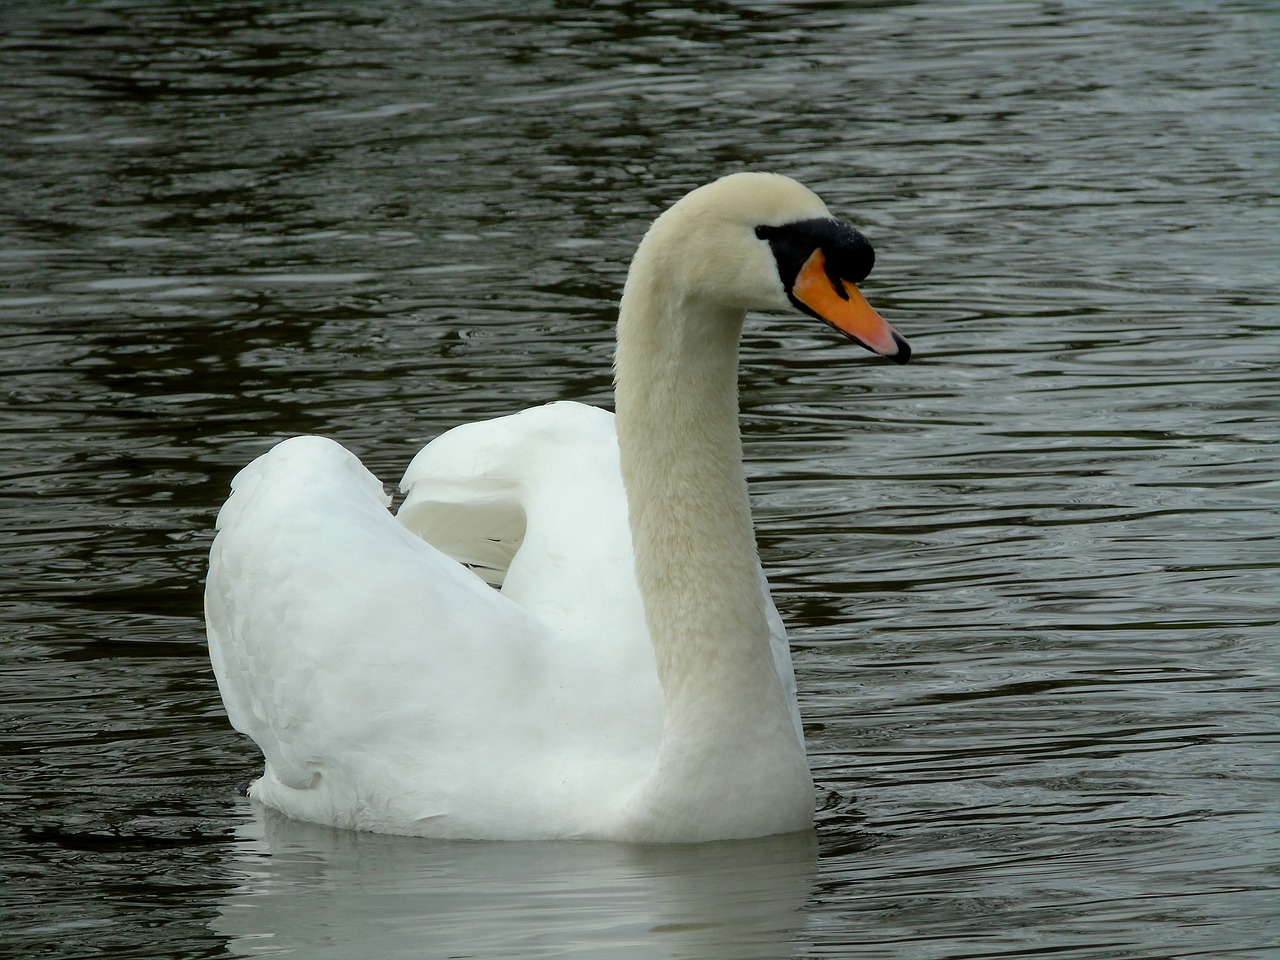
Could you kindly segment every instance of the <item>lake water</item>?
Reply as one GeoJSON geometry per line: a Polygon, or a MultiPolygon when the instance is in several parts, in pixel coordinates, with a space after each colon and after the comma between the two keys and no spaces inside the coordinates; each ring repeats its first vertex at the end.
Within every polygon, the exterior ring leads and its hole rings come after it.
{"type": "Polygon", "coordinates": [[[1025,958],[1273,957],[1278,947],[1277,498],[1277,13],[1269,2],[583,3],[9,2],[0,9],[0,474],[0,954],[16,957],[154,957],[1025,958]],[[762,556],[790,631],[821,811],[816,836],[658,850],[608,844],[456,844],[339,833],[266,818],[233,790],[260,766],[256,748],[228,727],[205,655],[200,594],[213,521],[233,472],[279,437],[310,431],[337,437],[392,483],[421,444],[450,425],[560,398],[609,404],[612,322],[629,254],[651,218],[690,187],[743,167],[771,169],[801,178],[874,240],[879,262],[864,290],[917,349],[908,367],[879,362],[798,315],[752,318],[743,345],[743,425],[762,556]]]}

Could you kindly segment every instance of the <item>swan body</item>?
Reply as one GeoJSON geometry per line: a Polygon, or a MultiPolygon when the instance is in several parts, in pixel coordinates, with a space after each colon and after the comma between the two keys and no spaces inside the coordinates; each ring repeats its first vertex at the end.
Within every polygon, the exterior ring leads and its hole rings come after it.
{"type": "Polygon", "coordinates": [[[653,842],[729,839],[809,829],[813,798],[786,637],[757,558],[737,427],[737,344],[746,310],[799,307],[877,352],[905,362],[910,350],[855,290],[871,264],[870,246],[797,182],[769,174],[737,174],[693,191],[654,222],[633,259],[619,312],[615,415],[579,403],[557,403],[449,431],[427,445],[410,464],[401,486],[406,498],[394,518],[381,485],[346,449],[319,437],[286,440],[239,472],[218,521],[206,591],[206,616],[213,669],[231,722],[262,748],[266,770],[250,789],[253,799],[297,818],[335,826],[402,834],[481,839],[592,838],[653,842]]]}

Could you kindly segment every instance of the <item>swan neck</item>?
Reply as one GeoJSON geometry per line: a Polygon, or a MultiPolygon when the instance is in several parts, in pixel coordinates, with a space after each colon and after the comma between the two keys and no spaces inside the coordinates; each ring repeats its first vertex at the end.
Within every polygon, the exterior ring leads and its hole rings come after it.
{"type": "Polygon", "coordinates": [[[737,347],[745,312],[701,304],[636,275],[634,265],[620,313],[616,367],[617,427],[639,585],[668,708],[668,732],[686,711],[702,712],[713,701],[724,724],[742,723],[745,715],[755,716],[781,688],[773,665],[738,426],[737,347]]]}

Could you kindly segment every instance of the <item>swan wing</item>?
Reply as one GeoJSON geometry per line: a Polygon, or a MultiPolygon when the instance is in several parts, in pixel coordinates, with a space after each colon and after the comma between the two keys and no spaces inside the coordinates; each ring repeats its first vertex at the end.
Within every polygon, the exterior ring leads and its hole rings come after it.
{"type": "MultiPolygon", "coordinates": [[[[600,834],[615,802],[651,768],[662,736],[663,699],[638,587],[611,414],[578,404],[553,404],[510,417],[455,428],[425,447],[405,474],[406,499],[397,518],[390,515],[382,486],[353,455],[332,441],[305,436],[282,442],[239,473],[219,517],[206,592],[206,616],[213,667],[232,725],[258,743],[268,764],[252,795],[293,816],[339,826],[441,836],[520,837],[600,834]]],[[[798,728],[789,650],[779,616],[768,600],[773,656],[798,728]]]]}
{"type": "Polygon", "coordinates": [[[482,809],[497,784],[536,780],[557,762],[548,755],[582,746],[572,733],[583,725],[576,704],[551,690],[548,678],[573,686],[574,671],[539,620],[394,521],[380,484],[347,450],[322,438],[300,437],[282,443],[240,472],[219,518],[205,598],[213,668],[232,724],[257,742],[267,760],[267,772],[253,794],[293,815],[338,825],[403,832],[466,833],[468,828],[427,827],[428,820],[499,819],[505,814],[482,809]]]}
{"type": "MultiPolygon", "coordinates": [[[[567,643],[588,645],[600,656],[634,655],[656,682],[656,670],[634,567],[634,559],[612,413],[575,402],[557,402],[509,416],[457,427],[432,441],[412,460],[400,487],[407,494],[397,517],[407,528],[502,588],[502,594],[534,615],[567,643]]],[[[624,674],[628,663],[613,663],[624,674]]]]}
{"type": "MultiPolygon", "coordinates": [[[[458,561],[468,565],[567,637],[584,637],[609,668],[593,687],[612,700],[632,705],[631,717],[658,718],[662,707],[652,648],[638,586],[613,414],[577,402],[556,402],[506,417],[456,427],[432,441],[413,459],[400,485],[406,497],[397,515],[402,523],[458,561]]],[[[773,657],[798,736],[803,740],[790,648],[784,624],[772,600],[763,569],[756,568],[765,600],[773,657]]]]}

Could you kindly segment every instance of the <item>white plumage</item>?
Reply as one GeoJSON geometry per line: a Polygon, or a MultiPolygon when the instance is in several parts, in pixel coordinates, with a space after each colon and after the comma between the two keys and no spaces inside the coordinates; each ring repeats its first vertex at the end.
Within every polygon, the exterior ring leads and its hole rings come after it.
{"type": "Polygon", "coordinates": [[[391,516],[382,486],[350,453],[328,439],[302,436],[283,442],[240,472],[219,518],[205,596],[212,663],[231,723],[261,746],[267,765],[251,796],[293,817],[331,825],[392,833],[496,839],[583,837],[657,841],[722,839],[805,829],[812,823],[812,798],[786,637],[756,559],[736,424],[736,345],[745,309],[785,307],[790,286],[755,227],[827,218],[822,202],[793,180],[743,173],[693,192],[656,222],[638,251],[623,298],[617,374],[619,416],[575,403],[558,403],[449,431],[424,448],[406,470],[399,518],[391,516]]]}

